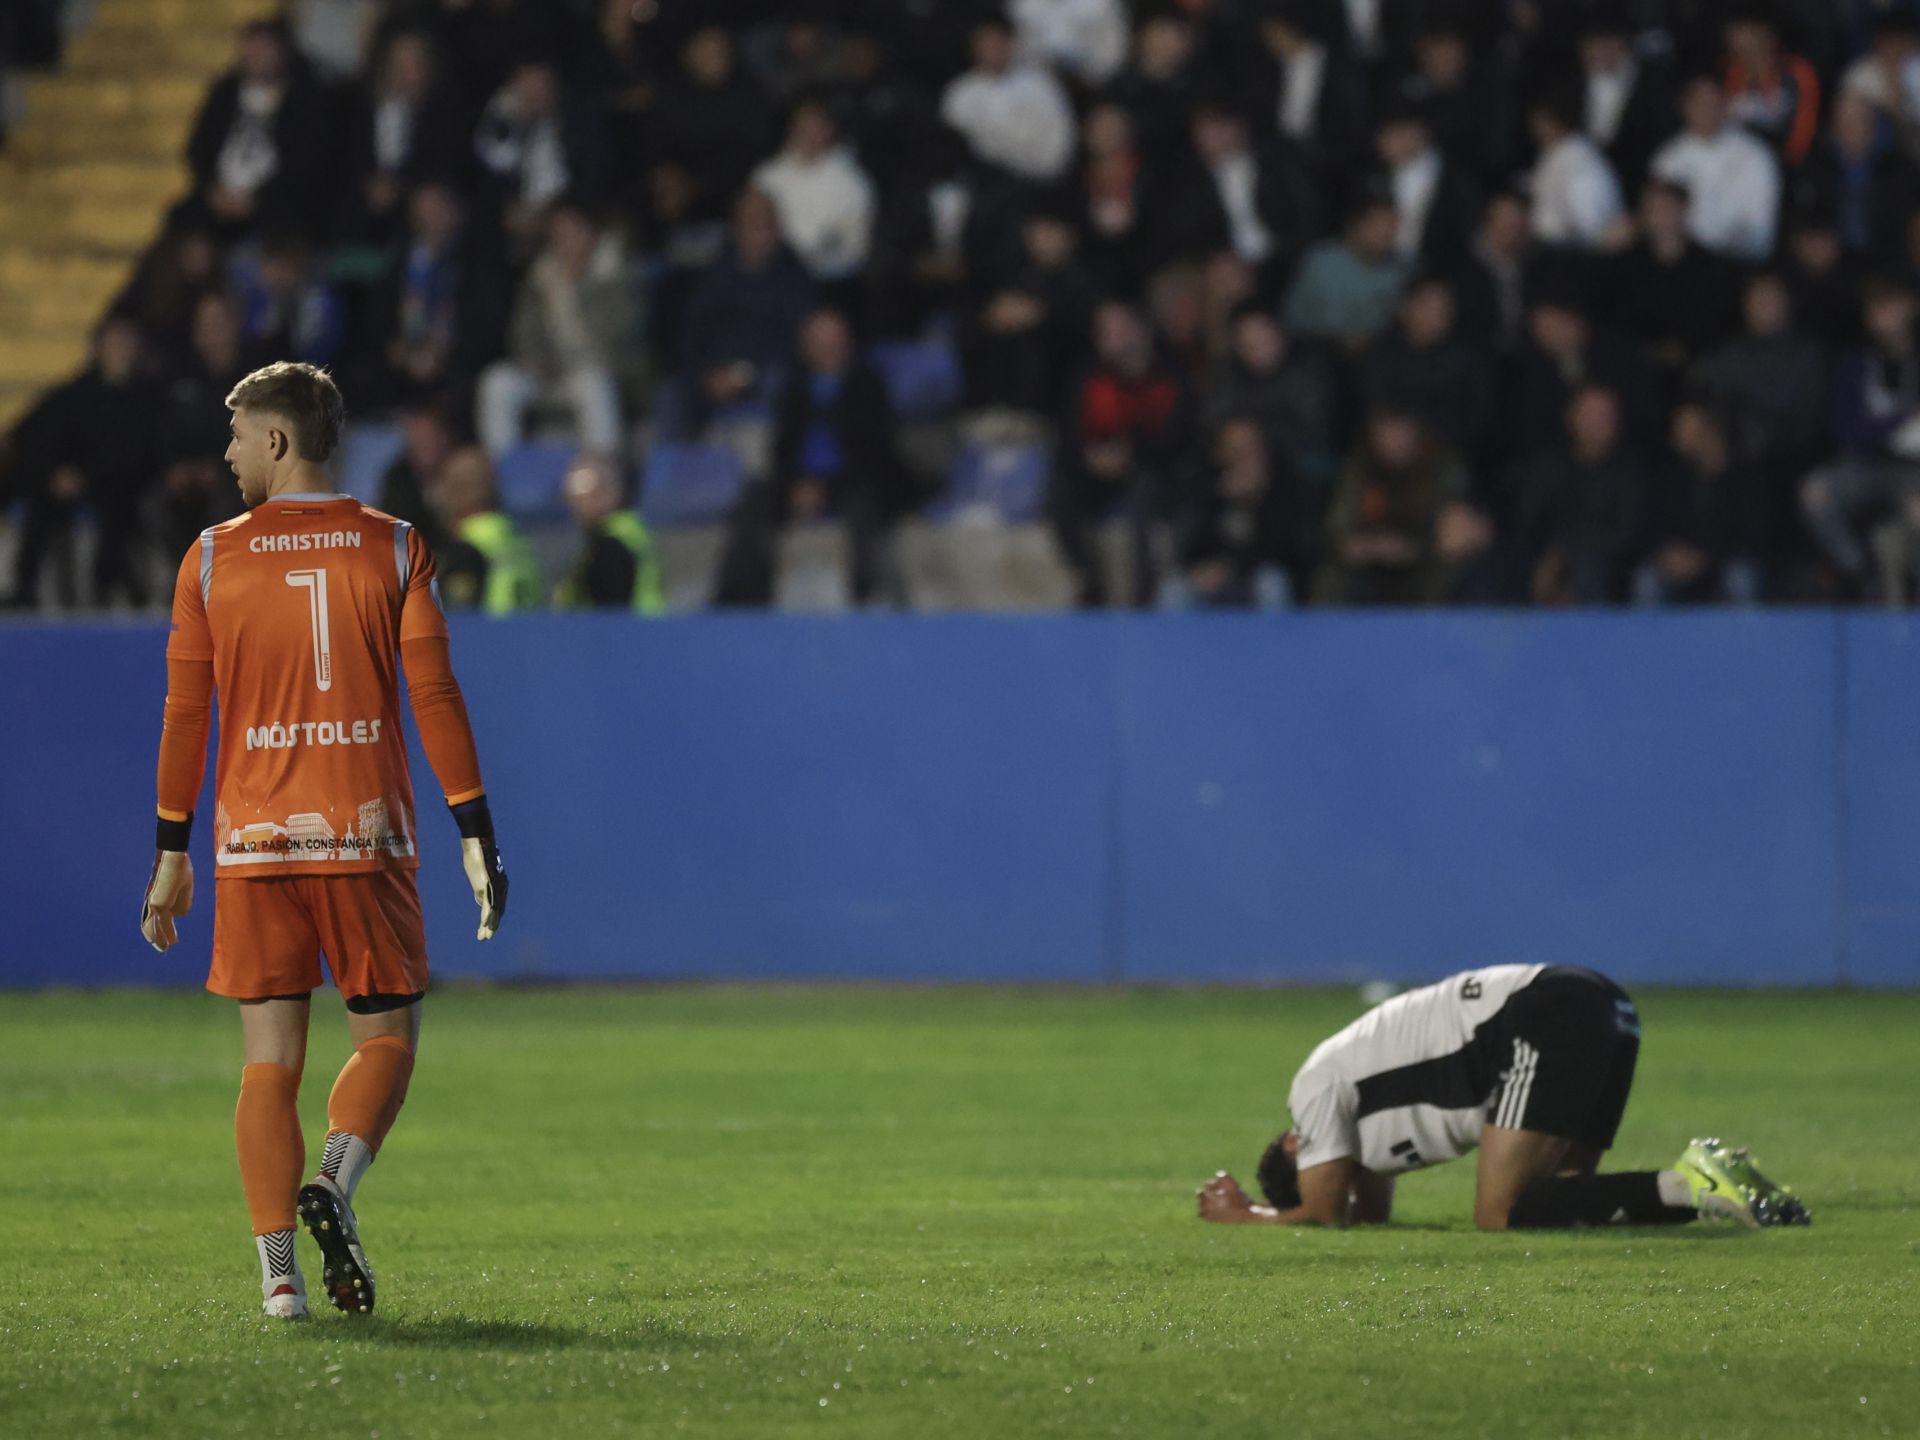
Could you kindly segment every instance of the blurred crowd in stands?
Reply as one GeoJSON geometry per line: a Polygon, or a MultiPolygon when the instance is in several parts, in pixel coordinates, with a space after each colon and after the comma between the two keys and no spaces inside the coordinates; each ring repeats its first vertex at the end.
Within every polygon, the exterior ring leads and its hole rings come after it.
{"type": "MultiPolygon", "coordinates": [[[[774,602],[784,541],[815,526],[836,529],[856,603],[912,604],[895,543],[904,524],[970,523],[952,496],[968,446],[1044,455],[1032,524],[1083,605],[1907,603],[1920,577],[1920,9],[1900,0],[310,0],[240,35],[232,69],[209,92],[188,149],[194,183],[98,329],[91,369],[41,402],[14,434],[8,472],[19,534],[14,603],[33,604],[83,505],[94,523],[93,598],[149,603],[147,550],[177,558],[202,527],[234,511],[222,396],[249,366],[291,357],[331,366],[356,417],[392,422],[402,443],[371,499],[435,537],[461,600],[498,611],[555,602],[663,609],[654,535],[656,458],[720,447],[740,459],[704,597],[727,606],[774,602]],[[495,467],[538,438],[578,450],[561,492],[586,538],[557,593],[539,572],[495,467]]],[[[56,604],[84,589],[71,574],[46,580],[56,604]]]]}

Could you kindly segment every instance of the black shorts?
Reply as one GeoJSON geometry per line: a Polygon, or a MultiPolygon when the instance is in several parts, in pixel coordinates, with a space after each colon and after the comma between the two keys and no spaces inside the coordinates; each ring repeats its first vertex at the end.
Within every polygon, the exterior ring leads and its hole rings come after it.
{"type": "Polygon", "coordinates": [[[1638,1011],[1626,993],[1603,975],[1582,968],[1551,966],[1511,998],[1504,1008],[1512,1037],[1510,1058],[1488,1102],[1487,1124],[1551,1135],[1604,1151],[1612,1146],[1631,1088],[1640,1042],[1638,1011]]]}

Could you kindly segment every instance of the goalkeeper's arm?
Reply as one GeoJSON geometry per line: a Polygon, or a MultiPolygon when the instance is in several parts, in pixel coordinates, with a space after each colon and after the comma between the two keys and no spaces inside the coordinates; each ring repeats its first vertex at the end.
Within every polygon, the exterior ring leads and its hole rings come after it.
{"type": "Polygon", "coordinates": [[[429,763],[441,785],[461,835],[463,865],[480,911],[478,939],[487,940],[495,934],[506,909],[508,880],[498,849],[464,699],[452,670],[448,643],[444,636],[426,635],[402,640],[402,654],[414,718],[429,763]]]}
{"type": "Polygon", "coordinates": [[[143,898],[140,930],[156,949],[164,952],[178,942],[177,919],[190,911],[193,898],[194,877],[188,852],[195,804],[203,777],[210,722],[213,681],[211,660],[168,657],[168,685],[157,774],[156,857],[143,898]]]}

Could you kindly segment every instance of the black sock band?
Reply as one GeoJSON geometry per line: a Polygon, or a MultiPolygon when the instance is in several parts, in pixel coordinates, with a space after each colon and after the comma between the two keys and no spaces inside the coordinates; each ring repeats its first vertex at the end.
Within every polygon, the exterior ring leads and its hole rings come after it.
{"type": "Polygon", "coordinates": [[[1513,1229],[1564,1228],[1617,1224],[1652,1225],[1685,1223],[1697,1217],[1694,1207],[1674,1207],[1666,1204],[1660,1193],[1658,1172],[1622,1172],[1587,1176],[1560,1176],[1537,1180],[1524,1191],[1509,1212],[1508,1225],[1513,1229]]]}

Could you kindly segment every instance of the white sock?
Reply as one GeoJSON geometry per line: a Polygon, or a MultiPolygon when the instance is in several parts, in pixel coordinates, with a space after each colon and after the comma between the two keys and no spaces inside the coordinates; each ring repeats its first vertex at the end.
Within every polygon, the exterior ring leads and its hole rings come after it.
{"type": "Polygon", "coordinates": [[[319,1173],[334,1181],[351,1205],[360,1180],[375,1157],[375,1153],[362,1140],[348,1132],[334,1131],[327,1136],[319,1173]]]}
{"type": "Polygon", "coordinates": [[[304,1283],[295,1252],[295,1231],[290,1228],[255,1236],[262,1272],[263,1294],[270,1299],[278,1286],[291,1283],[299,1294],[305,1294],[304,1283]]]}
{"type": "Polygon", "coordinates": [[[1657,1173],[1657,1184],[1661,1202],[1671,1208],[1696,1208],[1691,1188],[1683,1175],[1675,1170],[1662,1170],[1657,1173]]]}

